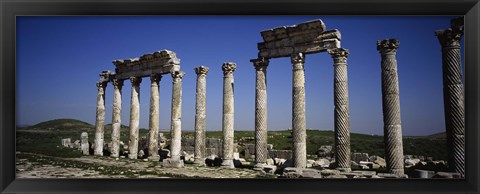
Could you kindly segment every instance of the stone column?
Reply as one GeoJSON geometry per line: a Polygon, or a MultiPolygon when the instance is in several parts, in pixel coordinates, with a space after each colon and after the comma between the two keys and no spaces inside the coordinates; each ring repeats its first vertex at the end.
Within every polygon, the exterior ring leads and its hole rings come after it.
{"type": "MultiPolygon", "coordinates": [[[[182,79],[185,73],[181,71],[176,71],[171,73],[172,77],[173,84],[172,95],[171,120],[171,143],[170,147],[171,155],[171,159],[175,161],[180,160],[181,144],[181,130],[182,98],[182,79]]],[[[182,165],[183,167],[183,162],[182,165]]]]}
{"type": "Polygon", "coordinates": [[[150,76],[151,84],[151,89],[150,106],[149,125],[149,129],[148,152],[148,158],[149,160],[158,161],[160,158],[158,154],[158,141],[159,119],[159,81],[161,80],[162,76],[159,74],[154,74],[150,76]]]}
{"type": "Polygon", "coordinates": [[[399,41],[396,39],[385,39],[387,40],[377,41],[377,50],[381,53],[382,89],[383,115],[384,127],[385,157],[386,155],[387,170],[395,174],[400,175],[404,175],[404,170],[402,132],[400,111],[399,88],[396,55],[396,51],[399,45],[399,41]]]}
{"type": "Polygon", "coordinates": [[[124,80],[112,79],[112,83],[114,87],[113,111],[112,114],[112,131],[111,138],[112,142],[111,153],[111,157],[119,157],[120,136],[121,126],[121,115],[122,103],[121,99],[123,83],[124,80]]]}
{"type": "Polygon", "coordinates": [[[98,91],[97,98],[96,116],[95,129],[95,144],[94,155],[103,156],[104,133],[105,111],[105,90],[108,82],[97,82],[98,91]]]}
{"type": "Polygon", "coordinates": [[[195,135],[194,156],[195,158],[194,163],[204,165],[205,163],[206,139],[205,141],[206,111],[206,76],[210,68],[203,66],[201,66],[194,69],[197,75],[196,92],[196,103],[195,126],[195,135]]]}
{"type": "Polygon", "coordinates": [[[251,60],[253,63],[256,70],[256,83],[255,94],[256,92],[255,101],[255,160],[256,166],[260,167],[266,165],[266,161],[268,157],[267,144],[267,126],[268,122],[267,111],[267,94],[266,71],[269,61],[267,58],[261,58],[257,59],[251,60]]]}
{"type": "Polygon", "coordinates": [[[223,153],[222,160],[223,158],[222,166],[230,168],[234,168],[233,158],[234,148],[234,79],[233,74],[236,68],[236,63],[226,62],[222,65],[222,69],[224,74],[223,99],[223,121],[222,125],[223,135],[223,153]]]}
{"type": "Polygon", "coordinates": [[[130,134],[129,149],[129,153],[128,157],[131,159],[137,159],[138,155],[139,130],[139,116],[140,106],[139,102],[140,94],[139,95],[140,89],[140,84],[142,80],[141,77],[131,77],[130,80],[132,85],[131,96],[130,120],[130,134]]]}
{"type": "Polygon", "coordinates": [[[465,124],[464,97],[462,79],[462,73],[460,49],[460,40],[463,33],[463,18],[457,20],[461,20],[459,26],[452,25],[451,29],[435,31],[442,47],[442,58],[443,82],[444,104],[444,110],[446,127],[448,154],[448,165],[451,171],[459,173],[464,177],[465,173],[465,124]]]}
{"type": "Polygon", "coordinates": [[[292,97],[292,132],[293,146],[292,155],[293,163],[294,167],[299,168],[306,168],[306,128],[305,105],[305,89],[304,66],[304,61],[305,57],[303,53],[297,53],[291,55],[291,63],[293,64],[292,97]]]}
{"type": "Polygon", "coordinates": [[[335,156],[336,166],[339,170],[348,172],[351,171],[350,137],[350,126],[349,103],[348,87],[347,64],[347,57],[349,53],[347,49],[340,48],[336,49],[328,50],[334,61],[334,107],[335,105],[334,114],[334,120],[335,142],[335,156]]]}
{"type": "Polygon", "coordinates": [[[88,133],[86,132],[82,132],[81,135],[81,150],[83,155],[89,155],[89,149],[90,145],[89,147],[88,137],[88,133]]]}

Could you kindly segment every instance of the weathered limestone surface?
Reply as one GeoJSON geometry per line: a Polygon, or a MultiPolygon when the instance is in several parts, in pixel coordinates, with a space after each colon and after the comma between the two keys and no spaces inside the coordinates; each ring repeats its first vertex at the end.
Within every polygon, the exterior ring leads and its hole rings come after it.
{"type": "Polygon", "coordinates": [[[461,59],[460,50],[460,41],[463,34],[463,17],[452,20],[451,29],[435,31],[442,48],[443,91],[444,95],[444,110],[445,117],[449,160],[448,162],[450,170],[459,173],[460,173],[463,178],[465,174],[465,122],[464,97],[462,79],[461,59]]]}
{"type": "Polygon", "coordinates": [[[305,57],[303,53],[291,54],[291,62],[293,65],[293,72],[292,107],[292,122],[293,156],[293,163],[294,167],[299,168],[306,168],[306,128],[305,105],[305,88],[304,67],[304,63],[305,57]]]}
{"type": "Polygon", "coordinates": [[[89,150],[88,133],[86,132],[82,132],[81,135],[81,150],[83,155],[89,155],[89,150]]]}
{"type": "Polygon", "coordinates": [[[138,58],[119,60],[115,60],[112,62],[116,67],[116,73],[115,78],[120,79],[128,79],[131,77],[144,77],[149,76],[153,74],[166,74],[171,72],[180,70],[180,59],[177,58],[175,52],[167,50],[163,50],[148,54],[145,54],[138,58]]]}
{"type": "Polygon", "coordinates": [[[223,99],[223,121],[222,125],[223,135],[223,153],[222,160],[223,158],[222,166],[228,167],[230,168],[234,168],[233,158],[234,148],[234,79],[233,74],[236,68],[236,63],[226,62],[222,65],[222,69],[224,74],[223,99]]]}
{"type": "Polygon", "coordinates": [[[325,24],[320,20],[313,20],[310,21],[290,26],[284,26],[273,29],[262,31],[261,34],[264,42],[258,43],[259,57],[271,58],[282,57],[288,57],[293,53],[301,53],[305,54],[322,52],[329,49],[340,48],[341,33],[337,30],[326,30],[325,24]]]}
{"type": "Polygon", "coordinates": [[[162,76],[159,74],[154,74],[150,76],[151,82],[151,90],[150,105],[149,126],[149,130],[148,153],[148,159],[150,160],[157,161],[161,158],[158,154],[158,141],[159,119],[159,83],[161,79],[162,76]]]}
{"type": "Polygon", "coordinates": [[[131,159],[137,159],[138,150],[139,134],[139,113],[140,109],[139,100],[140,84],[142,79],[138,77],[131,77],[130,80],[132,85],[131,94],[131,98],[130,119],[130,134],[129,149],[129,153],[128,157],[131,159]]]}
{"type": "Polygon", "coordinates": [[[124,80],[113,79],[112,82],[114,89],[113,109],[112,116],[112,135],[111,133],[112,146],[110,150],[111,152],[111,157],[119,157],[120,135],[121,122],[121,118],[122,100],[121,102],[122,89],[124,80]]]}
{"type": "Polygon", "coordinates": [[[105,91],[107,84],[107,82],[97,82],[98,91],[97,98],[96,118],[95,129],[95,144],[94,155],[104,156],[103,155],[104,132],[105,112],[105,91]]]}
{"type": "MultiPolygon", "coordinates": [[[[181,120],[182,108],[181,110],[182,102],[182,79],[185,74],[183,71],[175,71],[171,72],[173,85],[172,88],[172,97],[171,120],[171,143],[170,147],[171,155],[171,160],[176,161],[180,160],[181,152],[181,120]]],[[[184,166],[176,162],[170,162],[176,165],[174,167],[180,167],[184,166]]]]}
{"type": "Polygon", "coordinates": [[[268,156],[267,145],[267,126],[268,122],[267,109],[267,97],[266,70],[269,63],[269,60],[265,58],[258,58],[260,59],[251,60],[253,63],[256,70],[256,83],[255,114],[255,161],[256,165],[265,165],[268,156]]]}
{"type": "Polygon", "coordinates": [[[334,60],[334,104],[335,108],[334,113],[334,120],[335,142],[335,159],[338,170],[349,172],[351,171],[350,144],[350,135],[349,102],[348,87],[347,64],[347,57],[349,53],[347,49],[340,48],[336,49],[328,50],[334,60]]]}
{"type": "Polygon", "coordinates": [[[205,160],[206,154],[205,156],[206,148],[205,136],[206,118],[206,76],[210,68],[203,66],[201,66],[194,69],[197,75],[196,92],[196,103],[195,126],[195,133],[194,156],[194,163],[199,164],[205,164],[205,160]]]}
{"type": "Polygon", "coordinates": [[[387,40],[377,41],[377,49],[381,55],[382,83],[382,91],[383,113],[384,126],[385,150],[387,169],[392,173],[398,175],[404,175],[403,149],[401,120],[400,111],[399,86],[398,79],[396,55],[396,51],[399,45],[399,41],[396,39],[385,39],[387,40]]]}

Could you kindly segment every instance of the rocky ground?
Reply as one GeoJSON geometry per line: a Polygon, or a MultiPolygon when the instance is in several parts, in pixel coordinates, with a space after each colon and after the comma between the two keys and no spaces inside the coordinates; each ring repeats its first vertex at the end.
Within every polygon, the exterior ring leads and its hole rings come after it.
{"type": "Polygon", "coordinates": [[[246,168],[236,169],[230,169],[218,167],[201,167],[186,163],[184,168],[167,168],[161,167],[160,163],[156,162],[139,160],[133,160],[122,158],[118,159],[107,157],[83,156],[79,158],[61,158],[35,154],[27,153],[17,153],[17,157],[16,174],[17,178],[257,178],[270,177],[267,174],[246,168]]]}

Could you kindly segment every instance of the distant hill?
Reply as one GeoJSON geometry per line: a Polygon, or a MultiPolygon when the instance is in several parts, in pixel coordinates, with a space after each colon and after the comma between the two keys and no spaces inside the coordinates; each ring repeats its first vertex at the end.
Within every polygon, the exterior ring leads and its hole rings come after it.
{"type": "Polygon", "coordinates": [[[426,138],[432,139],[439,138],[446,138],[446,132],[439,132],[441,133],[437,133],[426,136],[426,138]]]}
{"type": "Polygon", "coordinates": [[[28,127],[28,129],[45,129],[69,129],[88,128],[94,128],[94,126],[86,122],[74,119],[53,119],[55,120],[51,120],[39,123],[35,125],[28,127]]]}

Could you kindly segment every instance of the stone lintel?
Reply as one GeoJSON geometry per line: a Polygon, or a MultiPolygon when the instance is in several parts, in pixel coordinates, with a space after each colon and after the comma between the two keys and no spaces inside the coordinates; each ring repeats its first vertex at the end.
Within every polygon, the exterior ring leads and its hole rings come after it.
{"type": "Polygon", "coordinates": [[[283,26],[272,29],[266,30],[260,32],[262,37],[265,42],[267,42],[284,39],[285,38],[300,35],[312,33],[322,33],[326,28],[326,27],[322,20],[318,19],[316,20],[308,21],[306,22],[290,26],[283,26]]]}
{"type": "Polygon", "coordinates": [[[145,54],[138,58],[121,60],[116,60],[112,62],[116,67],[116,79],[127,79],[132,76],[139,77],[147,77],[153,74],[167,74],[172,71],[176,71],[180,70],[180,59],[177,58],[175,52],[170,51],[166,50],[162,50],[149,54],[145,54]]]}
{"type": "Polygon", "coordinates": [[[290,57],[292,53],[302,53],[306,54],[317,53],[326,51],[330,49],[340,48],[341,46],[340,41],[337,39],[327,39],[325,40],[318,41],[316,42],[312,42],[308,44],[293,46],[287,47],[283,47],[272,49],[260,49],[259,52],[259,57],[271,58],[286,57],[290,57]]]}
{"type": "Polygon", "coordinates": [[[281,39],[272,41],[268,41],[262,42],[257,44],[257,48],[260,50],[265,49],[273,49],[285,47],[290,47],[299,46],[307,44],[311,44],[311,43],[329,39],[334,39],[341,40],[341,32],[335,29],[334,30],[324,31],[323,33],[319,33],[315,32],[302,34],[300,35],[291,36],[281,39]]]}

